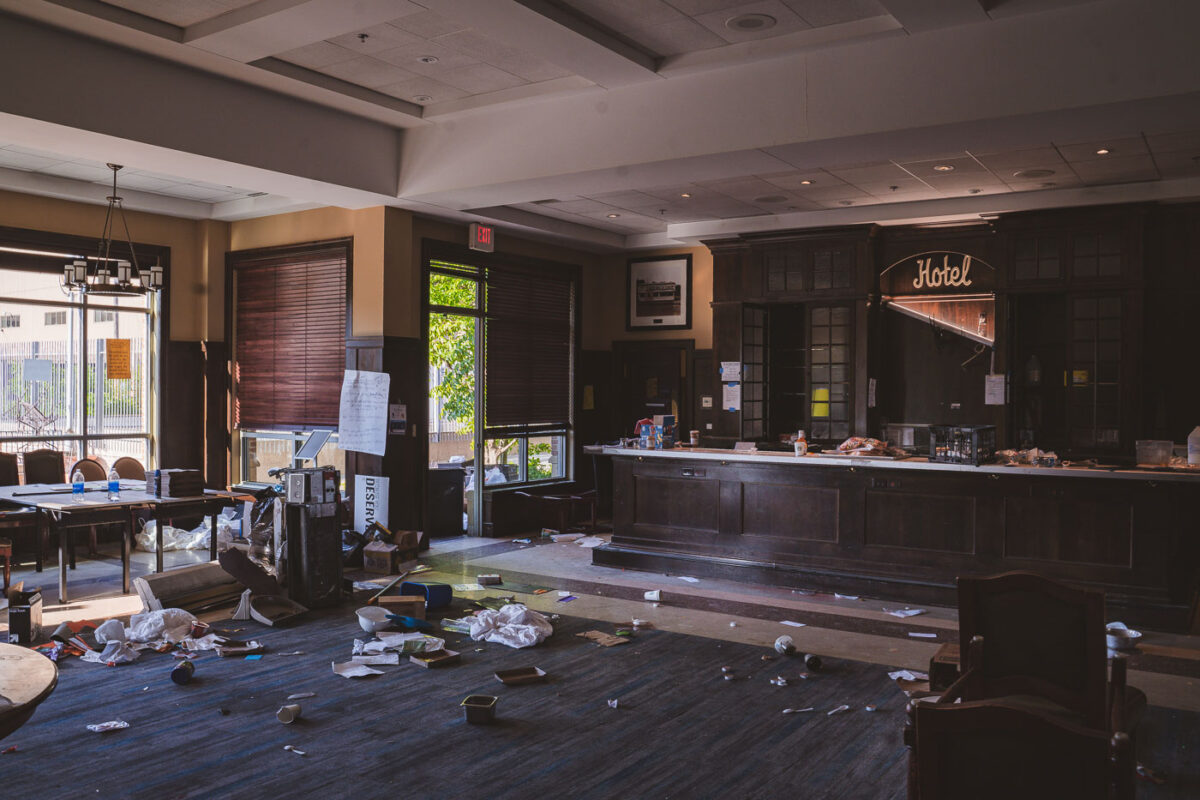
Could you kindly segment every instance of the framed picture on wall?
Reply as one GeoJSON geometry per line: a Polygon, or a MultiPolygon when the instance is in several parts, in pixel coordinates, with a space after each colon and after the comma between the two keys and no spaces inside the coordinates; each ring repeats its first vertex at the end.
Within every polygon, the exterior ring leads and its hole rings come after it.
{"type": "Polygon", "coordinates": [[[630,331],[648,329],[681,330],[690,329],[692,325],[692,263],[690,254],[630,259],[627,264],[626,330],[630,331]]]}

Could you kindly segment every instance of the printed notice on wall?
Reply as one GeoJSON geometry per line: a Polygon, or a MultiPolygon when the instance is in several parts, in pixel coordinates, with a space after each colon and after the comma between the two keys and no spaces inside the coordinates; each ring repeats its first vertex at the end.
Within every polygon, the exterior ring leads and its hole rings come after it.
{"type": "Polygon", "coordinates": [[[382,527],[388,528],[389,477],[357,475],[355,479],[354,506],[354,531],[365,532],[372,522],[378,522],[382,527]]]}
{"type": "Polygon", "coordinates": [[[385,451],[388,421],[388,396],[391,376],[386,373],[346,370],[341,393],[338,436],[339,449],[383,456],[385,451]]]}
{"type": "Polygon", "coordinates": [[[723,382],[740,382],[742,379],[742,366],[741,362],[729,361],[723,361],[720,365],[720,377],[723,382]]]}
{"type": "Polygon", "coordinates": [[[23,379],[26,381],[41,381],[46,382],[51,380],[52,372],[52,362],[47,359],[42,359],[32,358],[23,360],[23,379]]]}
{"type": "Polygon", "coordinates": [[[728,411],[735,412],[741,410],[741,383],[725,383],[722,388],[722,408],[728,411]]]}
{"type": "Polygon", "coordinates": [[[1004,405],[1006,402],[1006,376],[1003,374],[993,374],[985,376],[985,405],[1004,405]]]}
{"type": "Polygon", "coordinates": [[[130,361],[131,345],[131,339],[105,339],[106,353],[106,378],[110,380],[126,380],[131,379],[131,365],[130,361]]]}

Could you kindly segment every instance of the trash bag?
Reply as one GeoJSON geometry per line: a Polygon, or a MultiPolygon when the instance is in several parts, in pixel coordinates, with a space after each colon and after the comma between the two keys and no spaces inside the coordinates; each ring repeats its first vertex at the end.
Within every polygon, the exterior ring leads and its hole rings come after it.
{"type": "Polygon", "coordinates": [[[196,617],[183,609],[169,608],[136,614],[131,617],[127,635],[129,640],[135,642],[152,642],[163,640],[174,643],[189,637],[192,623],[196,621],[196,617]]]}
{"type": "Polygon", "coordinates": [[[244,537],[249,540],[249,550],[247,554],[252,562],[274,577],[279,578],[281,573],[276,569],[275,544],[275,503],[280,500],[280,496],[273,488],[269,487],[255,493],[253,502],[249,511],[249,521],[243,519],[242,532],[244,537]]]}
{"type": "MultiPolygon", "coordinates": [[[[187,530],[163,524],[163,552],[181,550],[207,549],[210,543],[211,527],[210,518],[205,517],[195,529],[187,530]]],[[[157,546],[157,527],[159,523],[155,520],[147,520],[141,530],[134,535],[138,549],[153,553],[157,546]]]]}
{"type": "Polygon", "coordinates": [[[553,633],[553,627],[545,616],[518,603],[511,603],[496,610],[488,609],[478,612],[471,620],[471,638],[476,641],[483,640],[504,644],[516,648],[523,648],[538,644],[553,633]]]}
{"type": "Polygon", "coordinates": [[[97,644],[106,644],[110,642],[125,642],[127,638],[125,627],[118,619],[110,619],[105,622],[95,629],[94,634],[97,644]]]}

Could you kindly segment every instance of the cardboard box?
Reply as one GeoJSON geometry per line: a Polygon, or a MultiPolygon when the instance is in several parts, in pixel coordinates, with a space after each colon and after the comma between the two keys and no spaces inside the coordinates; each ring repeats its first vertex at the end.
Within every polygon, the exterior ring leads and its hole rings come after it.
{"type": "Polygon", "coordinates": [[[412,530],[399,530],[393,532],[393,537],[394,544],[402,550],[414,550],[418,548],[420,537],[420,531],[412,530]]]}
{"type": "Polygon", "coordinates": [[[426,616],[425,601],[423,597],[412,595],[383,595],[378,600],[379,606],[390,613],[424,620],[426,616]]]}
{"type": "Polygon", "coordinates": [[[371,542],[364,547],[363,554],[363,569],[367,572],[390,575],[397,573],[397,559],[399,548],[393,544],[385,544],[381,542],[371,542]]]}
{"type": "Polygon", "coordinates": [[[11,596],[8,611],[8,642],[28,647],[37,642],[41,635],[43,602],[41,592],[36,590],[31,592],[16,592],[11,596]]]}

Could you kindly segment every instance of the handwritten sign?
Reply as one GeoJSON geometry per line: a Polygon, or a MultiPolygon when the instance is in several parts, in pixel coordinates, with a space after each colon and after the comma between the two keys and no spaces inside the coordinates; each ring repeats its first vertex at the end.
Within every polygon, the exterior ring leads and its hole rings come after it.
{"type": "Polygon", "coordinates": [[[126,380],[131,379],[131,339],[105,339],[106,355],[106,378],[110,380],[126,380]]]}
{"type": "Polygon", "coordinates": [[[340,399],[338,442],[339,449],[383,456],[385,451],[388,421],[388,396],[390,384],[390,374],[346,369],[340,399]]]}

